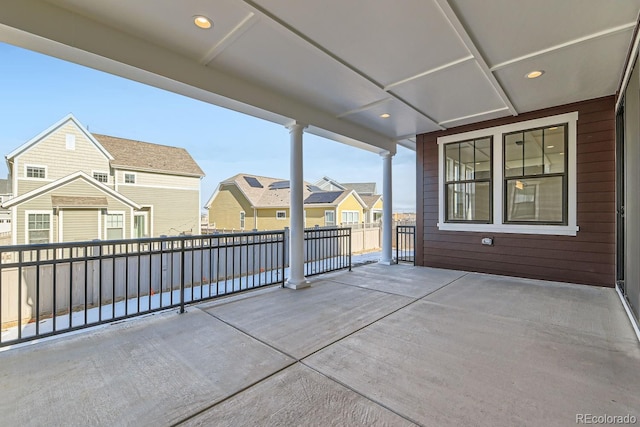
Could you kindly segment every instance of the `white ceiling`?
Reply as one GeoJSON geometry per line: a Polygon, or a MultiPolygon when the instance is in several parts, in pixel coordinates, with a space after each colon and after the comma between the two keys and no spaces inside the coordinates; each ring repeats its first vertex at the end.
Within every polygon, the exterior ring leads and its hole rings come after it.
{"type": "Polygon", "coordinates": [[[407,0],[386,3],[378,0],[75,0],[0,0],[0,40],[130,78],[283,124],[296,120],[310,125],[308,131],[373,151],[395,150],[395,142],[411,147],[417,134],[548,107],[616,93],[640,8],[640,0],[538,0],[534,2],[507,0],[407,0]],[[215,24],[209,31],[193,26],[193,15],[207,15],[215,24]],[[536,80],[525,79],[525,73],[540,68],[546,73],[536,80]]]}

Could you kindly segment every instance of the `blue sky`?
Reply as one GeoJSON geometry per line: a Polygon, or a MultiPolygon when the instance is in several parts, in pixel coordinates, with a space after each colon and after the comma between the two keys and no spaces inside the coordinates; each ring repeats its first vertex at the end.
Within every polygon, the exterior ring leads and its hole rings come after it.
{"type": "MultiPolygon", "coordinates": [[[[220,181],[241,172],[288,179],[289,173],[289,133],[283,126],[135,82],[9,45],[0,43],[0,151],[3,156],[70,113],[92,132],[186,148],[206,173],[202,183],[202,206],[220,181]]],[[[382,160],[378,155],[305,133],[304,140],[304,179],[313,182],[325,175],[343,182],[377,182],[379,192],[382,192],[382,160]]],[[[393,162],[393,189],[394,211],[415,212],[415,153],[400,146],[393,162]]],[[[6,162],[0,162],[0,177],[7,177],[6,162]]]]}

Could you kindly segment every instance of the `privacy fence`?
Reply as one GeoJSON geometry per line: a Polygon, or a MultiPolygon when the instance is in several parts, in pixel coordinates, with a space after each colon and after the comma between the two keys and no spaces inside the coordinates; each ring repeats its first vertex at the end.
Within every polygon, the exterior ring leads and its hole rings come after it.
{"type": "MultiPolygon", "coordinates": [[[[170,308],[177,308],[182,312],[187,304],[270,285],[284,284],[287,272],[287,239],[284,231],[262,232],[125,240],[14,246],[0,247],[0,316],[1,324],[0,347],[170,308]]],[[[305,274],[310,275],[351,267],[350,229],[335,229],[305,231],[305,274]]]]}

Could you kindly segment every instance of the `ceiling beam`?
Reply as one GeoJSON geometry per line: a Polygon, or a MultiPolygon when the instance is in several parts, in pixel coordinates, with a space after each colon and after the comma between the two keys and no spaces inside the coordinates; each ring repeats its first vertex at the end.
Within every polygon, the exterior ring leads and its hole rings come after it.
{"type": "Polygon", "coordinates": [[[480,68],[483,72],[486,78],[492,86],[504,104],[508,109],[512,115],[516,116],[518,113],[508,96],[488,66],[486,61],[469,35],[466,29],[452,8],[447,0],[433,0],[440,8],[442,12],[458,35],[463,43],[474,57],[480,68]]]}

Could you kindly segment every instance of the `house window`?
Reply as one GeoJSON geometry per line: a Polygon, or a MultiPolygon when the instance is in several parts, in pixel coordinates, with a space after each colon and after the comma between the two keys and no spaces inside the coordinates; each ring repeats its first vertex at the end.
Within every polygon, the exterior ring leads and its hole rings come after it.
{"type": "Polygon", "coordinates": [[[281,220],[287,219],[286,218],[286,211],[276,211],[276,219],[281,220]]]}
{"type": "Polygon", "coordinates": [[[382,219],[382,212],[380,211],[373,211],[373,222],[376,223],[381,221],[382,219]]]}
{"type": "Polygon", "coordinates": [[[504,217],[506,223],[555,224],[566,224],[567,212],[567,124],[514,132],[504,135],[503,149],[504,187],[504,217]]]}
{"type": "Polygon", "coordinates": [[[49,243],[50,239],[50,214],[46,213],[28,213],[28,244],[40,244],[49,243]]]}
{"type": "Polygon", "coordinates": [[[335,212],[331,210],[326,210],[324,215],[325,221],[325,226],[331,226],[335,225],[335,212]]]}
{"type": "Polygon", "coordinates": [[[244,211],[241,211],[240,214],[240,227],[241,229],[245,229],[245,217],[246,215],[244,211]]]}
{"type": "Polygon", "coordinates": [[[355,224],[359,223],[359,212],[357,211],[343,211],[342,214],[342,223],[345,224],[355,224]]]}
{"type": "Polygon", "coordinates": [[[93,178],[102,183],[108,183],[108,177],[109,177],[108,173],[102,172],[93,172],[93,178]]]}
{"type": "Polygon", "coordinates": [[[578,112],[561,114],[462,133],[438,137],[439,162],[438,229],[448,231],[534,234],[575,236],[579,230],[577,220],[577,140],[578,112]],[[486,144],[482,140],[489,140],[490,152],[485,151],[486,144]],[[476,159],[470,160],[472,154],[476,159]]]}
{"type": "Polygon", "coordinates": [[[71,134],[66,134],[65,144],[67,150],[75,150],[76,142],[75,135],[71,134]]]}
{"type": "Polygon", "coordinates": [[[124,176],[124,183],[131,184],[135,184],[136,180],[136,175],[131,173],[125,173],[124,176]]]}
{"type": "Polygon", "coordinates": [[[107,240],[116,240],[123,239],[124,233],[123,234],[124,226],[124,214],[107,214],[106,219],[106,236],[107,240]]]}
{"type": "Polygon", "coordinates": [[[445,178],[446,222],[473,222],[488,223],[492,222],[491,213],[492,142],[492,137],[483,138],[445,144],[445,178]]]}
{"type": "Polygon", "coordinates": [[[46,178],[46,169],[45,167],[33,166],[26,166],[26,177],[31,178],[37,178],[42,179],[46,178]]]}

